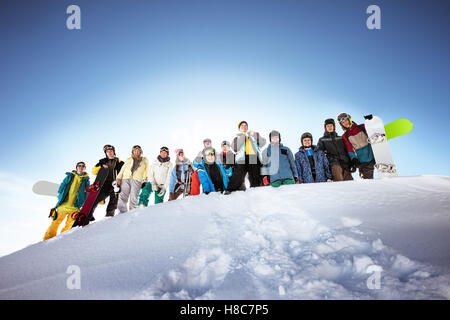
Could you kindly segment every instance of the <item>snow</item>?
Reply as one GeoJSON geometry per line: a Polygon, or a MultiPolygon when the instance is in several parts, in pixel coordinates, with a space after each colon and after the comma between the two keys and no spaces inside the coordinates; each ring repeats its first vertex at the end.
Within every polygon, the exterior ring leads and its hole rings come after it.
{"type": "Polygon", "coordinates": [[[450,299],[450,177],[432,176],[415,177],[402,177],[379,180],[283,186],[279,188],[263,187],[226,195],[214,194],[191,197],[136,210],[110,218],[98,219],[87,227],[71,230],[45,242],[36,243],[14,253],[0,258],[0,299],[450,299]],[[81,288],[69,289],[74,275],[71,270],[78,270],[81,288]]]}

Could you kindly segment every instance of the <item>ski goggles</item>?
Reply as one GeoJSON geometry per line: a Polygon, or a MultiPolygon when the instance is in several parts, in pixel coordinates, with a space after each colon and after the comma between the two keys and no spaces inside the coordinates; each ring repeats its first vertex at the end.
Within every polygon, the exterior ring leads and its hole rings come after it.
{"type": "Polygon", "coordinates": [[[106,152],[108,150],[113,150],[114,152],[115,148],[111,145],[105,145],[103,148],[104,152],[106,152]]]}
{"type": "Polygon", "coordinates": [[[134,145],[136,146],[133,146],[132,150],[138,149],[142,150],[142,148],[138,145],[134,145]]]}
{"type": "Polygon", "coordinates": [[[205,155],[208,156],[215,155],[215,154],[214,150],[210,149],[205,151],[205,155]]]}
{"type": "Polygon", "coordinates": [[[160,152],[164,151],[169,152],[169,149],[166,147],[161,147],[160,150],[160,152]]]}
{"type": "Polygon", "coordinates": [[[339,123],[340,122],[341,122],[345,119],[349,119],[349,116],[346,114],[344,114],[342,115],[338,118],[339,123]]]}

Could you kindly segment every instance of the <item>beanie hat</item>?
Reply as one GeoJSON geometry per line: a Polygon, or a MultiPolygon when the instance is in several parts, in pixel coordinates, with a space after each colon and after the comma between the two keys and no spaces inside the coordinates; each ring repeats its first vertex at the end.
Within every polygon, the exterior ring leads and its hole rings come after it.
{"type": "Polygon", "coordinates": [[[175,153],[177,156],[181,153],[184,153],[184,151],[181,147],[180,149],[176,149],[175,152],[175,153]]]}
{"type": "Polygon", "coordinates": [[[229,142],[224,140],[223,142],[222,140],[221,146],[228,145],[226,146],[230,146],[230,143],[229,142]]]}
{"type": "Polygon", "coordinates": [[[301,143],[303,147],[303,139],[308,138],[312,139],[311,140],[311,145],[313,141],[313,139],[312,134],[308,132],[306,132],[302,134],[301,139],[301,143]]]}
{"type": "Polygon", "coordinates": [[[169,154],[169,148],[164,146],[160,148],[160,152],[165,151],[169,154]]]}
{"type": "Polygon", "coordinates": [[[210,142],[211,143],[212,142],[211,139],[207,138],[206,137],[203,141],[203,144],[207,143],[205,142],[210,142]]]}
{"type": "Polygon", "coordinates": [[[243,123],[247,124],[248,127],[248,123],[245,121],[240,121],[238,124],[238,128],[240,128],[240,127],[243,123]]]}
{"type": "Polygon", "coordinates": [[[269,139],[270,141],[272,136],[278,136],[279,138],[280,143],[281,141],[281,136],[279,132],[275,130],[272,130],[269,134],[269,139]]]}

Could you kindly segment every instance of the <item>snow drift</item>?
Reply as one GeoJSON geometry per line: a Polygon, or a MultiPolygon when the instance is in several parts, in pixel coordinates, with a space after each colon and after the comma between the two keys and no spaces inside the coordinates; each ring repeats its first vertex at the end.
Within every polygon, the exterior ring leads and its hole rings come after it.
{"type": "MultiPolygon", "coordinates": [[[[192,197],[137,210],[98,221],[85,228],[74,229],[45,242],[35,244],[0,259],[0,298],[5,299],[450,299],[450,177],[422,176],[369,181],[363,180],[347,182],[283,186],[279,188],[264,187],[228,195],[214,194],[192,197]],[[69,289],[70,265],[78,267],[81,289],[69,289]]],[[[97,219],[104,213],[101,206],[96,213],[97,219]]]]}

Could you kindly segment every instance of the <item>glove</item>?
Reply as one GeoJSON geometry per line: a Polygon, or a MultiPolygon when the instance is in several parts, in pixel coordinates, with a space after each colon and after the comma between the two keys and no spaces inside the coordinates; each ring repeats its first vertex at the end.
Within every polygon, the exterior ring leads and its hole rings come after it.
{"type": "Polygon", "coordinates": [[[141,186],[141,189],[145,188],[145,187],[147,183],[147,182],[144,181],[141,186]]]}
{"type": "Polygon", "coordinates": [[[351,165],[349,169],[351,173],[352,173],[356,172],[357,168],[355,166],[351,165]]]}
{"type": "Polygon", "coordinates": [[[298,177],[294,177],[294,180],[296,184],[297,184],[301,183],[299,182],[299,178],[298,177]]]}
{"type": "Polygon", "coordinates": [[[264,176],[263,179],[263,184],[267,186],[268,185],[270,184],[270,176],[264,176]]]}
{"type": "Polygon", "coordinates": [[[359,167],[360,163],[360,161],[356,158],[352,158],[351,161],[351,165],[357,168],[359,167]]]}
{"type": "Polygon", "coordinates": [[[50,213],[48,217],[54,219],[52,220],[56,220],[58,216],[57,213],[57,208],[52,208],[50,211],[50,213]]]}
{"type": "Polygon", "coordinates": [[[162,187],[159,193],[158,194],[159,197],[165,196],[164,195],[166,191],[165,187],[162,187]]]}

